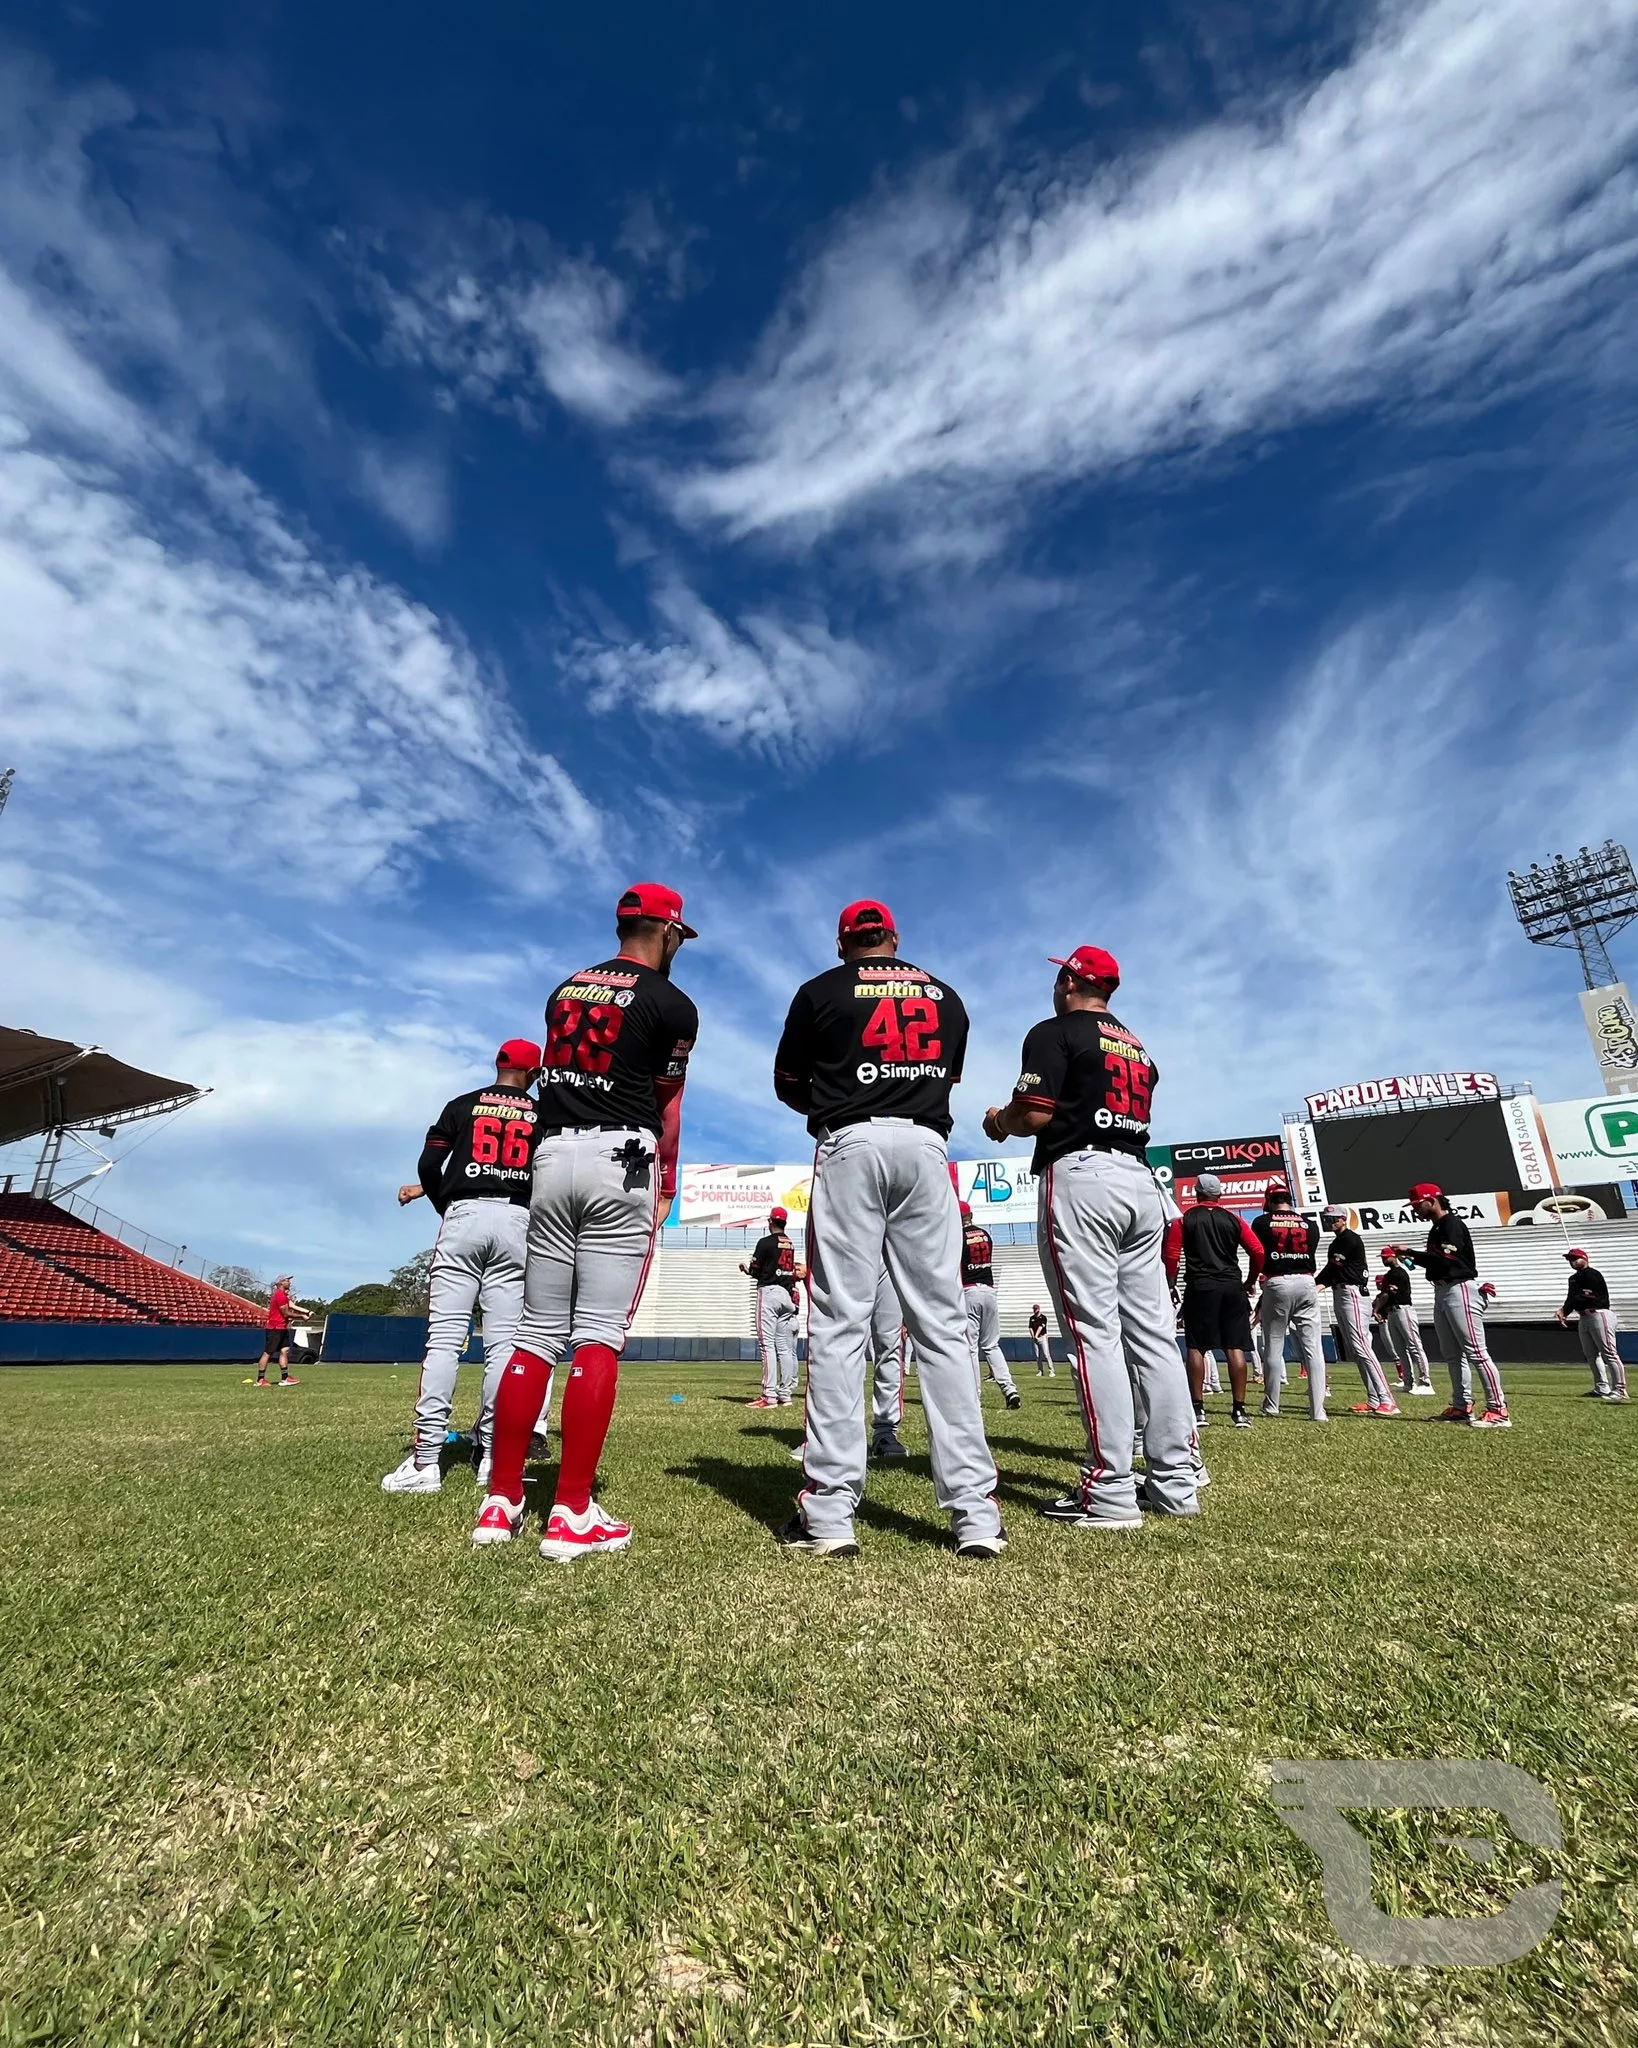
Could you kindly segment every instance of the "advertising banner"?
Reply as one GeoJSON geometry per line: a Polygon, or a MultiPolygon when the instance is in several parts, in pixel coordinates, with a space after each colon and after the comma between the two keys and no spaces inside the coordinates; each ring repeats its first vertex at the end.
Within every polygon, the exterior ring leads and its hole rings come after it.
{"type": "Polygon", "coordinates": [[[1181,1208],[1196,1202],[1196,1181],[1201,1173],[1214,1172],[1222,1183],[1224,1201],[1237,1208],[1260,1210],[1268,1185],[1285,1185],[1288,1179],[1281,1138],[1275,1133],[1258,1136],[1193,1142],[1170,1147],[1171,1192],[1181,1208]]]}
{"type": "Polygon", "coordinates": [[[681,1166],[678,1197],[668,1219],[671,1224],[726,1228],[763,1225],[771,1207],[784,1206],[796,1222],[804,1219],[808,1206],[813,1162],[757,1165],[715,1164],[681,1166]]]}
{"type": "Polygon", "coordinates": [[[1580,999],[1586,1025],[1594,1047],[1607,1093],[1616,1094],[1638,1091],[1638,1020],[1627,985],[1617,983],[1581,993],[1580,999]]]}
{"type": "Polygon", "coordinates": [[[1520,1094],[1502,1100],[1500,1109],[1514,1157],[1520,1187],[1527,1192],[1550,1190],[1554,1185],[1551,1159],[1540,1121],[1539,1106],[1533,1096],[1520,1094]]]}
{"type": "Polygon", "coordinates": [[[1443,1072],[1381,1077],[1309,1095],[1304,1098],[1310,1122],[1372,1107],[1407,1105],[1436,1106],[1498,1100],[1501,1088],[1495,1074],[1468,1072],[1443,1072]]]}
{"type": "Polygon", "coordinates": [[[1606,1096],[1538,1105],[1538,1120],[1561,1184],[1570,1187],[1597,1185],[1638,1177],[1638,1097],[1606,1096]]]}
{"type": "Polygon", "coordinates": [[[1285,1123],[1283,1136],[1293,1203],[1299,1209],[1323,1208],[1328,1198],[1313,1123],[1305,1120],[1285,1123]]]}

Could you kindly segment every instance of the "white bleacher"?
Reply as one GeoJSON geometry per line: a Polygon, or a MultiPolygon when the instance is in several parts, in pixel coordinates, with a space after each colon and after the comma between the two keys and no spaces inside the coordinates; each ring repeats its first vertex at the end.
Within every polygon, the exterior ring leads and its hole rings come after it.
{"type": "MultiPolygon", "coordinates": [[[[754,1288],[738,1266],[748,1255],[755,1233],[748,1233],[743,1242],[706,1247],[661,1245],[631,1332],[634,1337],[752,1337],[754,1333],[754,1288]]],[[[1556,1225],[1476,1226],[1473,1234],[1481,1277],[1495,1282],[1499,1293],[1488,1313],[1498,1322],[1546,1323],[1562,1303],[1570,1270],[1563,1257],[1566,1240],[1556,1225]]],[[[1584,1247],[1609,1281],[1618,1326],[1630,1331],[1638,1327],[1638,1220],[1576,1225],[1572,1241],[1584,1247]]],[[[1051,1312],[1036,1248],[1028,1244],[996,1244],[995,1265],[1003,1336],[1026,1337],[1030,1306],[1038,1300],[1051,1312]]],[[[1404,1231],[1364,1233],[1373,1271],[1379,1270],[1378,1252],[1392,1238],[1419,1246],[1425,1234],[1420,1228],[1413,1237],[1404,1231]]],[[[1432,1322],[1432,1291],[1413,1269],[1413,1301],[1423,1322],[1432,1322]]]]}

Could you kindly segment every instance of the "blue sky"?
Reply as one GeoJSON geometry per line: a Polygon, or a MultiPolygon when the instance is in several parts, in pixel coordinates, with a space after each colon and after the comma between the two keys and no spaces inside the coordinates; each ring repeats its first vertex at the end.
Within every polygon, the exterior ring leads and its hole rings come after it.
{"type": "Polygon", "coordinates": [[[417,1250],[426,1220],[391,1207],[427,1120],[572,967],[605,951],[612,898],[631,877],[673,880],[704,935],[678,971],[705,1019],[685,1116],[685,1157],[789,1159],[804,1142],[767,1080],[789,991],[828,960],[836,906],[878,892],[898,911],[906,949],[964,991],[976,1028],[955,1142],[969,1153],[1050,987],[1044,955],[1090,939],[1123,960],[1122,1011],[1158,1056],[1157,1136],[1177,1140],[1269,1128],[1310,1089],[1402,1069],[1488,1068],[1556,1097],[1596,1089],[1571,956],[1531,951],[1510,921],[1504,871],[1564,846],[1637,836],[1633,340],[1638,11],[1614,0],[1447,0],[1378,9],[1316,5],[732,10],[154,5],[12,6],[0,90],[0,751],[19,775],[0,833],[4,1019],[99,1042],[216,1090],[104,1182],[109,1206],[212,1254],[334,1288],[417,1250]]]}

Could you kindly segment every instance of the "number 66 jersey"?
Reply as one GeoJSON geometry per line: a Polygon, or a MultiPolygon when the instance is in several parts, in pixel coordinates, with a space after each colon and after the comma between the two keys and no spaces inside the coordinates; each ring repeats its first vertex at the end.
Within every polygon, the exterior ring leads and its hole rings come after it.
{"type": "Polygon", "coordinates": [[[775,1059],[775,1088],[782,1101],[806,1114],[812,1135],[878,1117],[904,1118],[948,1137],[951,1129],[950,1090],[961,1077],[969,1026],[960,996],[913,965],[880,956],[847,961],[805,983],[794,995],[775,1059]]]}

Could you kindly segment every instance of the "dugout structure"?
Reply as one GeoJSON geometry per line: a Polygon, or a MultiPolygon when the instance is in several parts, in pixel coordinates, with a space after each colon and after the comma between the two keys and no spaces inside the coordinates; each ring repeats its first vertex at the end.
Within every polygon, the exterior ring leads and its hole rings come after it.
{"type": "Polygon", "coordinates": [[[90,1144],[89,1133],[110,1137],[122,1125],[187,1108],[209,1091],[131,1066],[97,1046],[43,1036],[23,1028],[0,1026],[0,1146],[39,1137],[43,1140],[28,1193],[43,1201],[72,1190],[112,1166],[90,1144]],[[66,1142],[76,1142],[101,1162],[65,1186],[59,1176],[66,1142]]]}

